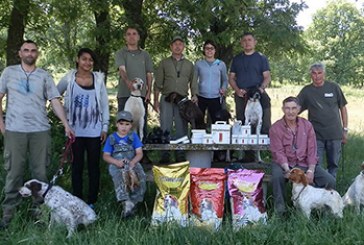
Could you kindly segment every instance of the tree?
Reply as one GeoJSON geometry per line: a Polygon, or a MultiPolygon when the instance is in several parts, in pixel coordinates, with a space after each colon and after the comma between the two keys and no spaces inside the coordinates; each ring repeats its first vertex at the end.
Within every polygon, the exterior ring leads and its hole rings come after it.
{"type": "Polygon", "coordinates": [[[327,74],[328,78],[342,84],[354,84],[362,86],[364,75],[364,67],[363,63],[364,57],[364,18],[359,12],[353,4],[343,0],[338,1],[330,1],[326,8],[320,10],[314,15],[313,22],[307,32],[307,37],[314,51],[314,58],[319,61],[323,61],[327,67],[327,74]]]}
{"type": "Polygon", "coordinates": [[[25,30],[26,23],[30,5],[30,0],[14,0],[12,10],[10,16],[10,21],[9,25],[7,38],[6,61],[7,66],[19,63],[18,52],[19,48],[23,41],[23,37],[25,30]]]}

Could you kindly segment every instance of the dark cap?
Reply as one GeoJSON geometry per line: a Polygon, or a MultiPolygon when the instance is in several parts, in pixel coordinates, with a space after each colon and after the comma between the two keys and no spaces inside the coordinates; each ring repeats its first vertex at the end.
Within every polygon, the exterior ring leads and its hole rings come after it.
{"type": "Polygon", "coordinates": [[[131,113],[127,111],[120,111],[119,113],[118,111],[117,118],[117,122],[121,121],[120,120],[129,122],[133,122],[133,117],[131,113]]]}
{"type": "Polygon", "coordinates": [[[184,42],[183,38],[180,36],[176,36],[172,39],[171,44],[178,40],[182,42],[184,42]]]}

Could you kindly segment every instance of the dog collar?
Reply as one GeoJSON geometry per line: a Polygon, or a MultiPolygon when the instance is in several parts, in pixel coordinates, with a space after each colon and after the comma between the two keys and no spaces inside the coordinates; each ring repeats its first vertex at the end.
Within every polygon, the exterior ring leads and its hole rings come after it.
{"type": "Polygon", "coordinates": [[[130,94],[131,97],[135,97],[139,98],[143,96],[138,96],[130,94]]]}
{"type": "Polygon", "coordinates": [[[46,190],[42,196],[44,199],[45,197],[48,193],[49,191],[53,186],[53,184],[51,183],[49,183],[47,189],[46,190]]]}
{"type": "Polygon", "coordinates": [[[177,103],[177,105],[178,105],[182,104],[188,100],[188,98],[186,97],[184,98],[177,103]]]}
{"type": "Polygon", "coordinates": [[[300,191],[298,195],[295,199],[292,199],[292,201],[296,202],[299,198],[301,194],[306,187],[305,185],[300,191]]]}

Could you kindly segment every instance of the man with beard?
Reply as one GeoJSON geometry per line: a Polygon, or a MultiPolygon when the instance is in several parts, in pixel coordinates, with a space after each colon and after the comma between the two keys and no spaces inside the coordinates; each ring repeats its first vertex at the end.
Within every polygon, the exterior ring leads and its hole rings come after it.
{"type": "MultiPolygon", "coordinates": [[[[41,181],[47,182],[46,166],[48,166],[50,159],[50,126],[48,122],[46,107],[47,100],[49,101],[55,113],[62,122],[65,128],[65,132],[69,138],[74,135],[68,124],[63,107],[59,100],[60,95],[51,76],[44,70],[36,67],[35,63],[38,57],[38,50],[37,46],[33,41],[27,40],[22,45],[18,53],[21,61],[20,65],[15,65],[5,68],[0,78],[0,103],[7,94],[6,109],[6,121],[0,120],[0,128],[1,132],[4,136],[4,167],[7,172],[5,183],[5,197],[2,205],[3,209],[3,217],[0,223],[0,228],[6,228],[9,224],[15,212],[16,208],[21,203],[21,198],[18,191],[23,184],[23,178],[27,160],[27,156],[29,156],[29,167],[32,177],[41,181]]],[[[39,215],[39,200],[33,200],[33,214],[36,219],[39,215]]],[[[3,118],[3,111],[0,109],[0,118],[3,118]]]]}

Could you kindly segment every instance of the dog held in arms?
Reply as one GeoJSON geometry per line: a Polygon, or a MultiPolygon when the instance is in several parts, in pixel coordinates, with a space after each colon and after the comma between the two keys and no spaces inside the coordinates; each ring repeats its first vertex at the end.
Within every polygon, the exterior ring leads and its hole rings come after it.
{"type": "Polygon", "coordinates": [[[358,215],[361,211],[361,206],[364,205],[364,161],[361,166],[362,170],[359,174],[355,179],[353,183],[352,183],[343,197],[344,207],[350,206],[354,206],[356,212],[358,215]]]}
{"type": "Polygon", "coordinates": [[[141,91],[144,85],[144,81],[143,80],[139,78],[134,78],[136,79],[132,80],[132,85],[134,89],[126,102],[124,109],[125,111],[129,111],[133,116],[133,129],[137,131],[139,135],[141,141],[142,141],[144,136],[143,133],[144,124],[145,124],[144,118],[145,114],[145,110],[143,102],[141,95],[141,91]]]}
{"type": "Polygon", "coordinates": [[[329,207],[332,213],[337,217],[342,218],[344,205],[342,199],[340,195],[337,191],[333,190],[329,190],[321,188],[316,188],[308,184],[304,171],[298,168],[294,168],[290,171],[289,178],[293,183],[292,190],[292,197],[293,203],[295,207],[300,209],[309,220],[312,209],[319,208],[329,207]]]}
{"type": "Polygon", "coordinates": [[[84,201],[77,197],[72,195],[64,190],[58,186],[50,186],[46,183],[33,179],[26,182],[23,187],[19,191],[20,195],[24,197],[34,196],[32,197],[38,199],[42,198],[44,200],[44,204],[50,208],[50,222],[48,228],[50,229],[54,222],[66,225],[68,232],[67,238],[71,237],[75,230],[79,224],[87,225],[93,223],[97,218],[96,214],[84,201]]]}
{"type": "Polygon", "coordinates": [[[194,103],[189,99],[175,92],[174,92],[169,94],[169,95],[165,97],[165,101],[167,102],[176,104],[178,106],[180,115],[183,119],[191,124],[192,129],[205,129],[204,119],[203,118],[203,114],[197,105],[194,103]]]}
{"type": "MultiPolygon", "coordinates": [[[[262,124],[263,110],[260,102],[261,94],[259,88],[255,87],[253,88],[248,89],[247,96],[248,96],[244,116],[245,116],[245,120],[244,125],[251,125],[252,133],[256,132],[254,133],[259,136],[261,133],[262,124]]],[[[260,150],[256,151],[256,159],[258,162],[262,162],[262,160],[260,154],[260,150]]]]}

